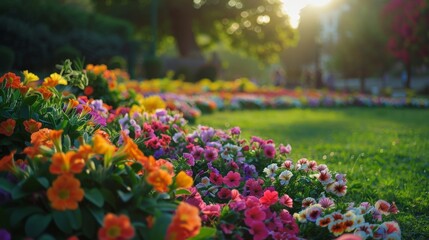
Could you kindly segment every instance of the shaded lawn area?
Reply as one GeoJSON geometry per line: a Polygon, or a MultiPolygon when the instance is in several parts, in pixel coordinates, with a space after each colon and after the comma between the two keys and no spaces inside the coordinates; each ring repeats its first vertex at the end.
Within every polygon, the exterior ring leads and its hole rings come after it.
{"type": "Polygon", "coordinates": [[[373,203],[379,199],[396,202],[400,213],[383,219],[396,219],[400,224],[403,239],[429,239],[429,111],[420,109],[364,108],[338,108],[336,109],[300,109],[222,112],[202,116],[197,123],[223,129],[228,129],[235,126],[241,127],[243,137],[259,136],[265,139],[272,139],[277,143],[291,144],[293,148],[291,158],[296,161],[303,157],[327,164],[331,170],[347,173],[348,187],[347,200],[354,201],[358,204],[363,201],[369,201],[373,203]]]}

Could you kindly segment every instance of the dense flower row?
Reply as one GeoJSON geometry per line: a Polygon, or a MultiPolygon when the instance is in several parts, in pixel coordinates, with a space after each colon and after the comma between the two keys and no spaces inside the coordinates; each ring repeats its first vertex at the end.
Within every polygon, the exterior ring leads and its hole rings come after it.
{"type": "Polygon", "coordinates": [[[124,98],[115,99],[115,92],[104,100],[113,102],[108,105],[101,99],[95,100],[78,94],[90,95],[91,81],[104,81],[105,86],[115,85],[106,69],[98,66],[87,67],[88,79],[82,70],[72,68],[71,63],[62,65],[60,73],[46,78],[41,86],[28,84],[38,81],[38,76],[24,71],[22,82],[20,76],[10,73],[1,77],[0,131],[1,143],[0,167],[1,223],[0,236],[5,239],[15,238],[106,239],[186,239],[196,236],[200,239],[295,239],[304,238],[331,239],[349,232],[362,239],[400,239],[400,228],[389,214],[398,212],[395,204],[380,200],[372,204],[365,202],[355,206],[341,199],[347,192],[347,180],[345,175],[331,170],[324,164],[304,158],[295,161],[289,158],[292,147],[254,136],[250,139],[242,139],[239,126],[225,131],[205,126],[189,127],[181,114],[165,110],[169,103],[156,96],[144,97],[133,92],[119,92],[124,98]],[[58,83],[68,84],[62,88],[58,83]],[[383,223],[383,214],[387,219],[383,223]]]}

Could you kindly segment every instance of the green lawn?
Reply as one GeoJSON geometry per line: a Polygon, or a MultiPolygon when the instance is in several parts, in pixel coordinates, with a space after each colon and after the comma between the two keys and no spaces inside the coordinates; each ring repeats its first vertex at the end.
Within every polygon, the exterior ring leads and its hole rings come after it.
{"type": "Polygon", "coordinates": [[[223,129],[228,129],[234,126],[241,126],[243,137],[259,136],[265,139],[272,139],[277,143],[288,143],[292,145],[292,159],[296,160],[303,157],[327,164],[330,169],[346,173],[348,178],[348,191],[347,198],[356,202],[369,201],[373,203],[379,199],[384,199],[390,202],[395,201],[401,213],[392,218],[398,221],[402,229],[403,239],[429,239],[429,111],[420,109],[358,108],[346,108],[342,109],[301,109],[250,111],[222,112],[202,116],[196,123],[223,129]]]}

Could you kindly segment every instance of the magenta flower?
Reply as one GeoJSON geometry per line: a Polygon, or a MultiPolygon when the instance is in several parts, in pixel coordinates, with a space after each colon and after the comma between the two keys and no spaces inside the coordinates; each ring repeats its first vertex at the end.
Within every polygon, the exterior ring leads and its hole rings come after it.
{"type": "Polygon", "coordinates": [[[239,173],[235,172],[229,171],[226,176],[224,176],[223,180],[224,184],[231,188],[238,187],[240,184],[240,180],[241,178],[239,173]]]}
{"type": "Polygon", "coordinates": [[[289,154],[291,152],[292,148],[290,144],[289,144],[285,146],[282,144],[280,144],[279,149],[281,154],[289,154]]]}
{"type": "Polygon", "coordinates": [[[320,216],[321,216],[323,209],[319,204],[316,204],[309,207],[306,212],[306,216],[307,220],[312,222],[316,222],[317,218],[320,216]]]}
{"type": "Polygon", "coordinates": [[[285,169],[291,170],[293,167],[293,162],[289,159],[287,159],[282,165],[282,167],[287,168],[285,169]]]}
{"type": "Polygon", "coordinates": [[[257,221],[261,222],[266,219],[266,215],[264,211],[262,211],[260,207],[255,206],[255,207],[250,208],[246,209],[244,213],[245,217],[245,223],[247,226],[251,226],[253,223],[253,222],[257,221]]]}
{"type": "Polygon", "coordinates": [[[222,185],[223,181],[223,178],[221,174],[218,174],[214,172],[211,172],[210,175],[210,180],[214,185],[218,185],[218,186],[222,185]]]}
{"type": "Polygon", "coordinates": [[[185,158],[188,165],[193,166],[195,165],[195,160],[192,154],[188,153],[184,153],[183,156],[185,158]]]}
{"type": "Polygon", "coordinates": [[[246,198],[246,206],[247,208],[251,208],[255,206],[260,206],[260,203],[258,198],[253,196],[250,196],[246,198]]]}
{"type": "Polygon", "coordinates": [[[207,205],[200,211],[204,214],[209,217],[219,217],[220,215],[220,205],[218,204],[209,204],[211,205],[207,205]]]}
{"type": "Polygon", "coordinates": [[[231,130],[231,134],[234,135],[239,135],[241,132],[240,127],[236,126],[237,127],[233,127],[231,130]]]}
{"type": "Polygon", "coordinates": [[[211,162],[212,161],[216,160],[218,157],[218,150],[216,148],[212,147],[206,147],[205,151],[204,152],[204,156],[206,160],[211,162]]]}
{"type": "Polygon", "coordinates": [[[334,201],[328,197],[323,197],[319,199],[319,203],[322,207],[323,208],[329,208],[335,205],[334,201]]]}
{"type": "Polygon", "coordinates": [[[374,204],[376,205],[374,205],[377,210],[382,214],[384,215],[388,215],[390,214],[389,210],[391,205],[388,202],[384,200],[379,200],[374,204]]]}
{"type": "Polygon", "coordinates": [[[253,235],[253,240],[264,240],[269,236],[269,232],[263,222],[260,222],[254,221],[250,227],[249,233],[253,235]]]}
{"type": "Polygon", "coordinates": [[[217,196],[221,199],[230,199],[231,197],[231,190],[230,190],[226,188],[221,188],[221,189],[217,194],[217,196]]]}
{"type": "Polygon", "coordinates": [[[261,198],[259,200],[261,204],[268,207],[274,204],[278,201],[278,192],[276,191],[267,190],[264,192],[264,196],[261,198]]]}
{"type": "Polygon", "coordinates": [[[233,224],[222,223],[221,225],[220,223],[220,227],[222,231],[226,234],[231,234],[235,227],[233,224]]]}
{"type": "Polygon", "coordinates": [[[265,144],[263,147],[263,152],[264,150],[265,157],[272,159],[275,157],[276,152],[274,144],[265,144]]]}

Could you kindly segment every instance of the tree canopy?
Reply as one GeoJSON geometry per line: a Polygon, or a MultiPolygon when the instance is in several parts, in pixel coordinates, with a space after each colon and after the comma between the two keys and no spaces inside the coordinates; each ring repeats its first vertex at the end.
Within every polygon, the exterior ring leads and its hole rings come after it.
{"type": "Polygon", "coordinates": [[[222,40],[235,49],[240,49],[249,54],[267,62],[275,59],[280,52],[293,42],[295,34],[288,21],[288,17],[282,10],[282,2],[278,0],[195,0],[177,0],[173,1],[163,0],[114,1],[108,0],[94,0],[96,10],[105,13],[131,21],[141,30],[142,38],[148,40],[152,37],[149,31],[149,27],[151,23],[150,10],[156,10],[158,26],[157,27],[160,38],[167,36],[174,36],[180,56],[185,57],[199,55],[204,44],[197,43],[196,35],[204,35],[209,40],[205,43],[210,43],[222,40]],[[153,7],[154,1],[159,5],[155,8],[153,7]]]}

